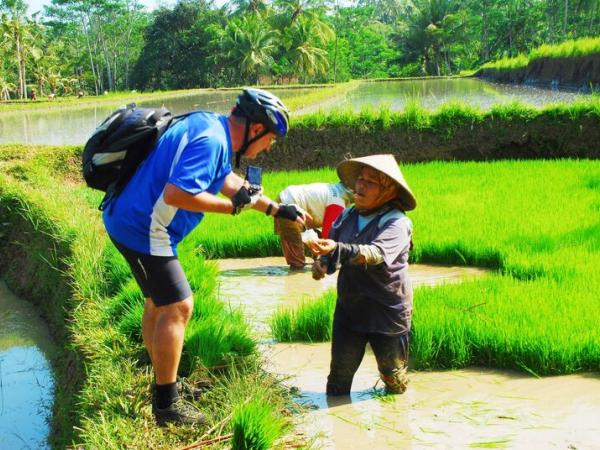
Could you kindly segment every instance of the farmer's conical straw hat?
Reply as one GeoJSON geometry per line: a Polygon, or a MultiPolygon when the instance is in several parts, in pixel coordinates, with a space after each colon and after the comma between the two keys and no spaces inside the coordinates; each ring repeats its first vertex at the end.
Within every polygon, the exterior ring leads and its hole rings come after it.
{"type": "Polygon", "coordinates": [[[408,211],[416,208],[416,200],[401,172],[397,162],[392,154],[380,154],[363,157],[350,159],[337,164],[337,172],[340,179],[345,185],[353,188],[358,177],[363,167],[367,166],[385,174],[393,180],[399,188],[398,199],[403,210],[408,211]]]}

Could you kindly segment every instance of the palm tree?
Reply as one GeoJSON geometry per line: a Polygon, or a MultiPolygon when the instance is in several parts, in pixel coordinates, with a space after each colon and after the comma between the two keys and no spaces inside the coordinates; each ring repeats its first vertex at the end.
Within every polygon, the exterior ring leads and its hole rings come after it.
{"type": "Polygon", "coordinates": [[[449,47],[463,39],[466,22],[460,9],[460,4],[451,0],[413,0],[409,6],[406,15],[408,23],[406,33],[395,35],[394,40],[400,43],[403,48],[406,59],[411,61],[420,60],[423,65],[423,71],[427,74],[435,74],[440,75],[444,72],[450,72],[451,61],[449,53],[449,47]]]}
{"type": "Polygon", "coordinates": [[[28,19],[24,16],[26,9],[23,8],[23,4],[18,2],[14,2],[10,4],[10,16],[4,12],[0,19],[0,38],[5,48],[9,48],[14,53],[18,77],[18,94],[19,98],[26,98],[27,94],[26,63],[28,57],[37,55],[41,52],[35,45],[37,37],[36,35],[39,30],[39,26],[34,22],[28,19]]]}
{"type": "Polygon", "coordinates": [[[308,78],[320,73],[326,73],[328,66],[327,52],[324,48],[324,43],[319,38],[319,34],[314,31],[317,26],[313,20],[302,18],[295,22],[293,26],[285,30],[290,43],[286,56],[294,66],[305,82],[308,78]]]}
{"type": "Polygon", "coordinates": [[[247,13],[254,15],[263,15],[267,12],[269,8],[268,4],[266,0],[231,0],[230,3],[236,15],[244,15],[247,13]]]}
{"type": "Polygon", "coordinates": [[[227,59],[237,67],[242,75],[253,78],[259,85],[259,77],[262,70],[273,63],[273,53],[276,47],[275,44],[278,33],[269,27],[267,23],[258,15],[253,15],[231,20],[226,27],[221,46],[225,53],[227,59]]]}
{"type": "Polygon", "coordinates": [[[17,88],[15,84],[7,80],[4,75],[0,73],[0,100],[5,101],[11,100],[10,99],[10,93],[15,91],[17,88]]]}

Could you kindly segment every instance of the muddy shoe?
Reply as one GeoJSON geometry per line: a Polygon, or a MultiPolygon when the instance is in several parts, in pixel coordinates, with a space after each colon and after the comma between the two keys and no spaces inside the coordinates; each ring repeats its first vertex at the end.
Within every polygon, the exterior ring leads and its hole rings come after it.
{"type": "Polygon", "coordinates": [[[157,407],[156,402],[153,402],[153,413],[159,426],[163,426],[169,423],[172,423],[178,425],[202,425],[206,424],[206,417],[195,407],[181,398],[177,398],[169,407],[162,409],[157,407]]]}
{"type": "Polygon", "coordinates": [[[192,383],[187,378],[181,377],[177,377],[177,389],[180,395],[188,400],[192,400],[196,401],[200,399],[204,394],[212,388],[212,383],[207,379],[202,379],[196,382],[192,383]]]}

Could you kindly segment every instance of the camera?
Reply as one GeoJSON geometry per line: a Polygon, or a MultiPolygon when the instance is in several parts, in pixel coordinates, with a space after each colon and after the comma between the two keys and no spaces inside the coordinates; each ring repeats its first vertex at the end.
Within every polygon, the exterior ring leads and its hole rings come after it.
{"type": "Polygon", "coordinates": [[[246,170],[246,180],[250,185],[250,189],[258,190],[261,188],[262,180],[262,170],[260,167],[249,165],[246,170]]]}

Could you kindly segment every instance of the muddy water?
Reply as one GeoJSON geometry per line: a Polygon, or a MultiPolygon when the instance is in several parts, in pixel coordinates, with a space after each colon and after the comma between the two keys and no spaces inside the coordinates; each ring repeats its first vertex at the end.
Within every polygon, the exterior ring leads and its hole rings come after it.
{"type": "MultiPolygon", "coordinates": [[[[312,279],[309,265],[303,272],[289,271],[282,257],[267,257],[265,258],[227,259],[218,261],[221,272],[219,277],[221,297],[235,307],[241,307],[249,321],[257,332],[263,336],[269,333],[268,321],[279,306],[288,307],[296,305],[304,299],[314,297],[336,286],[337,273],[317,282],[312,279]]],[[[464,267],[454,267],[419,265],[411,265],[409,270],[414,285],[430,285],[446,282],[458,282],[469,277],[481,276],[489,272],[483,269],[464,267]]]]}
{"type": "Polygon", "coordinates": [[[15,297],[7,288],[4,282],[0,281],[0,449],[18,449],[49,448],[47,441],[49,426],[48,420],[51,413],[54,384],[48,357],[53,353],[52,340],[44,323],[31,305],[15,297]]]}
{"type": "MultiPolygon", "coordinates": [[[[288,385],[297,387],[300,391],[299,401],[309,407],[310,412],[299,417],[297,431],[316,448],[337,449],[369,449],[373,450],[423,448],[535,448],[600,449],[600,378],[596,375],[578,375],[538,379],[517,373],[476,369],[441,372],[410,372],[411,381],[408,390],[403,396],[383,396],[374,357],[369,349],[355,378],[351,396],[327,400],[325,393],[325,383],[328,372],[330,344],[266,344],[262,346],[269,370],[285,378],[288,385]]],[[[268,319],[279,305],[290,306],[335,286],[336,279],[332,276],[321,282],[312,281],[309,271],[289,273],[282,258],[220,260],[220,293],[234,306],[241,306],[257,332],[263,337],[268,336],[268,319]]],[[[482,276],[487,271],[471,268],[412,265],[411,275],[415,285],[424,284],[432,285],[444,282],[459,282],[467,277],[482,276]]]]}
{"type": "Polygon", "coordinates": [[[265,354],[271,371],[287,378],[287,383],[300,389],[302,395],[299,401],[317,409],[301,417],[298,428],[305,437],[313,440],[316,448],[339,449],[475,448],[481,447],[536,449],[556,448],[569,449],[600,449],[600,377],[593,375],[576,375],[538,379],[515,373],[473,369],[443,372],[410,372],[411,380],[407,392],[400,396],[382,396],[381,384],[374,390],[378,377],[374,356],[368,351],[355,378],[351,396],[327,400],[324,391],[329,362],[329,343],[321,344],[277,344],[265,347],[265,354]]]}

